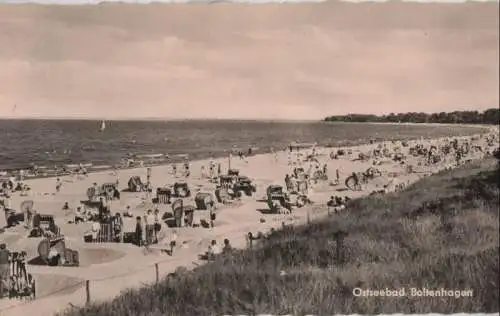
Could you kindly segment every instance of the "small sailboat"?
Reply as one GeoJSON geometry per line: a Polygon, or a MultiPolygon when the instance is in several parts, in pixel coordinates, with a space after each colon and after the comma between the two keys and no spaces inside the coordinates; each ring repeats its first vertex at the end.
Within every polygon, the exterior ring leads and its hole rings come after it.
{"type": "Polygon", "coordinates": [[[104,120],[103,121],[102,119],[101,124],[99,131],[102,132],[106,129],[106,124],[104,120]]]}

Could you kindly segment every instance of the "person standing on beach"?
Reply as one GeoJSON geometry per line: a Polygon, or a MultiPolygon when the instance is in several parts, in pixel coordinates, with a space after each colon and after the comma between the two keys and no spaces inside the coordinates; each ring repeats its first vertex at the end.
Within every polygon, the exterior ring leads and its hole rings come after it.
{"type": "Polygon", "coordinates": [[[135,238],[136,245],[140,247],[143,243],[143,230],[141,218],[142,217],[138,216],[136,218],[135,238]]]}
{"type": "Polygon", "coordinates": [[[223,254],[230,254],[232,251],[232,247],[230,243],[229,239],[225,238],[227,239],[224,239],[224,245],[222,251],[223,254]]]}
{"type": "Polygon", "coordinates": [[[119,239],[120,243],[123,243],[123,236],[124,224],[123,219],[120,213],[118,211],[115,215],[114,220],[114,230],[115,236],[119,236],[119,239]]]}
{"type": "Polygon", "coordinates": [[[147,170],[147,185],[149,185],[151,181],[152,172],[152,168],[150,167],[148,167],[147,170]]]}
{"type": "Polygon", "coordinates": [[[59,193],[62,186],[62,183],[59,177],[58,179],[57,177],[56,182],[56,192],[59,193]]]}
{"type": "Polygon", "coordinates": [[[145,219],[146,242],[148,245],[152,244],[154,233],[154,229],[155,219],[153,213],[151,209],[149,209],[146,214],[145,219]]]}
{"type": "Polygon", "coordinates": [[[154,242],[157,243],[158,243],[158,236],[161,229],[161,225],[160,218],[159,210],[157,207],[154,211],[154,242]]]}
{"type": "Polygon", "coordinates": [[[12,223],[11,223],[9,219],[10,217],[13,213],[12,207],[12,203],[9,192],[8,194],[7,192],[3,201],[3,205],[5,217],[5,222],[6,220],[7,227],[10,227],[12,223]]]}
{"type": "Polygon", "coordinates": [[[8,249],[7,250],[6,245],[7,244],[4,243],[0,244],[0,298],[3,298],[6,288],[5,286],[8,282],[10,272],[10,268],[9,259],[10,253],[8,249]]]}
{"type": "Polygon", "coordinates": [[[186,160],[184,164],[185,173],[185,177],[188,178],[190,175],[190,165],[188,160],[186,160]]]}
{"type": "Polygon", "coordinates": [[[292,190],[292,186],[291,181],[289,174],[286,174],[284,179],[286,188],[287,191],[291,191],[292,190]]]}
{"type": "Polygon", "coordinates": [[[208,203],[208,207],[210,220],[210,227],[213,228],[214,226],[214,222],[216,218],[215,207],[215,202],[212,200],[211,199],[208,203]]]}
{"type": "Polygon", "coordinates": [[[93,194],[91,198],[92,202],[93,200],[94,202],[97,197],[99,193],[99,190],[97,186],[97,183],[94,182],[92,188],[93,194]]]}
{"type": "Polygon", "coordinates": [[[174,164],[172,164],[172,173],[174,177],[177,177],[177,166],[174,162],[174,164]]]}

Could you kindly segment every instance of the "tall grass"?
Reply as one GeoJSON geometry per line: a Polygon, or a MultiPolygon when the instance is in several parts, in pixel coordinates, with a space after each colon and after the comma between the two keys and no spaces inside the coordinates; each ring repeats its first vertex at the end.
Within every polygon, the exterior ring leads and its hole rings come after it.
{"type": "Polygon", "coordinates": [[[420,181],[401,193],[355,200],[344,213],[303,226],[276,231],[252,250],[238,251],[229,256],[221,256],[214,261],[191,272],[181,271],[150,287],[127,291],[112,301],[67,311],[66,316],[86,315],[106,316],[115,315],[193,315],[252,314],[263,313],[303,315],[307,313],[324,315],[336,313],[412,313],[499,312],[499,174],[497,161],[492,159],[449,172],[443,172],[420,181]],[[426,288],[431,289],[473,290],[473,297],[355,297],[352,292],[355,287],[370,289],[426,288]],[[347,232],[343,248],[344,257],[341,263],[337,257],[337,246],[335,233],[340,230],[347,232]]]}

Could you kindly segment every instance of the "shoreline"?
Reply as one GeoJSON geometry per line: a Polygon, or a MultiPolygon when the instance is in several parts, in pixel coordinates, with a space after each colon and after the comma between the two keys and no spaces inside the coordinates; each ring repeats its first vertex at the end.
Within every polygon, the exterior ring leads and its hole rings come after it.
{"type": "MultiPolygon", "coordinates": [[[[154,167],[169,166],[173,164],[179,164],[185,161],[182,154],[178,154],[174,155],[175,158],[165,158],[169,154],[164,154],[164,160],[157,163],[147,163],[143,158],[144,166],[123,167],[119,167],[119,163],[103,165],[95,165],[91,162],[73,162],[60,165],[62,166],[84,164],[92,164],[90,167],[86,168],[89,175],[101,172],[108,172],[114,170],[118,171],[154,167]]],[[[495,125],[460,124],[442,123],[404,123],[404,124],[388,122],[327,122],[321,121],[318,123],[335,124],[362,124],[385,125],[395,125],[428,126],[430,127],[437,126],[476,128],[478,133],[468,134],[467,136],[483,135],[495,129],[495,125]]],[[[370,144],[371,139],[375,143],[389,141],[411,141],[419,139],[429,140],[435,138],[431,136],[425,137],[413,136],[415,137],[395,137],[388,139],[377,137],[353,140],[339,140],[329,144],[318,142],[317,148],[339,149],[337,148],[348,148],[370,144]]],[[[192,159],[188,158],[189,163],[194,163],[203,160],[208,160],[212,158],[216,161],[228,158],[229,152],[233,152],[233,157],[238,156],[229,148],[225,150],[226,154],[224,156],[220,153],[211,156],[208,154],[201,154],[197,157],[192,159]]],[[[46,175],[30,176],[24,176],[24,182],[39,179],[53,178],[70,176],[73,174],[78,175],[78,173],[66,173],[54,174],[56,170],[50,169],[46,169],[51,173],[46,175]]],[[[20,170],[29,171],[29,168],[9,168],[5,169],[0,169],[0,175],[0,179],[17,176],[20,170]],[[2,173],[6,173],[5,175],[1,175],[2,173]]],[[[254,154],[245,157],[253,157],[253,156],[270,154],[277,152],[287,151],[286,147],[281,149],[263,148],[259,148],[254,154]]],[[[445,138],[462,137],[467,137],[466,136],[448,136],[445,138]]]]}

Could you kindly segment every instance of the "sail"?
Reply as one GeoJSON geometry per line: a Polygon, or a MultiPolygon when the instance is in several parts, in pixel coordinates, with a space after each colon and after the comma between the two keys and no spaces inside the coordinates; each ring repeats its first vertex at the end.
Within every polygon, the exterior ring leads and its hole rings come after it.
{"type": "Polygon", "coordinates": [[[101,123],[100,131],[104,131],[106,127],[106,125],[104,119],[101,123]]]}

